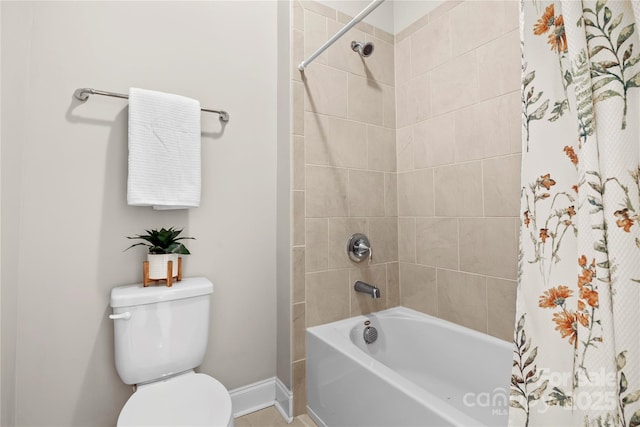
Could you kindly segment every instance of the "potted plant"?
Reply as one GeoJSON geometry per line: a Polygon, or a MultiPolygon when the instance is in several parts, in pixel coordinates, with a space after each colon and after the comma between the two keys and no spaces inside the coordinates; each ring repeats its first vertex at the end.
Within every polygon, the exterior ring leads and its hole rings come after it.
{"type": "Polygon", "coordinates": [[[192,237],[179,237],[183,230],[172,227],[167,229],[163,228],[159,230],[155,229],[145,230],[147,234],[126,237],[129,239],[139,239],[144,241],[133,244],[124,250],[127,250],[133,247],[142,245],[148,247],[147,259],[149,264],[149,279],[154,280],[167,279],[168,261],[172,261],[172,277],[178,275],[178,255],[186,255],[191,253],[180,240],[189,239],[195,239],[192,237]]]}

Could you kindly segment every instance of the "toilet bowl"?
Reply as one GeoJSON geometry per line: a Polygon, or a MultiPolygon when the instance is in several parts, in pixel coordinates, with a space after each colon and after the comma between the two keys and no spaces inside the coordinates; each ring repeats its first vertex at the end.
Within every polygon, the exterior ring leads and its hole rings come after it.
{"type": "Polygon", "coordinates": [[[213,291],[213,285],[206,278],[186,278],[170,287],[163,286],[145,287],[140,284],[112,288],[111,297],[114,325],[116,368],[121,379],[127,384],[136,385],[136,390],[124,405],[118,418],[117,426],[181,426],[234,427],[231,398],[224,385],[212,377],[202,373],[195,373],[193,369],[203,363],[208,337],[210,295],[213,291]]]}
{"type": "Polygon", "coordinates": [[[217,380],[205,374],[190,372],[165,380],[139,386],[137,390],[126,403],[120,413],[117,424],[118,427],[140,426],[201,426],[234,427],[234,422],[230,397],[225,387],[217,380]]]}

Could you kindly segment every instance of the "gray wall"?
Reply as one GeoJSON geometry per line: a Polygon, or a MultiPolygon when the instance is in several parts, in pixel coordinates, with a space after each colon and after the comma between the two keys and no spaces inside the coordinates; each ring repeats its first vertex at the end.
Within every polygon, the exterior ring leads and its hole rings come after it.
{"type": "Polygon", "coordinates": [[[204,275],[214,282],[209,348],[201,370],[216,377],[231,389],[276,375],[276,138],[277,4],[273,2],[2,2],[2,425],[63,425],[113,425],[131,390],[121,382],[114,368],[112,323],[108,320],[110,288],[140,281],[144,250],[123,251],[129,242],[123,237],[157,226],[184,226],[187,235],[198,237],[189,246],[193,254],[185,260],[186,276],[204,275]],[[204,107],[228,109],[232,121],[222,130],[216,115],[203,115],[203,187],[201,208],[186,211],[162,212],[126,205],[127,127],[127,101],[95,96],[84,104],[72,99],[72,92],[80,86],[126,93],[131,86],[176,93],[199,99],[204,107]],[[250,48],[259,39],[260,49],[250,48]]]}

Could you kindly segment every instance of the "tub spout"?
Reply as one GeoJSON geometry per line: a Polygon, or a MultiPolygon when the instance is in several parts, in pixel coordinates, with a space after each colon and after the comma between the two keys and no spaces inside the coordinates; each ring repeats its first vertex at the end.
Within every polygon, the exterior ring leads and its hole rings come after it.
{"type": "Polygon", "coordinates": [[[364,293],[369,294],[372,298],[377,299],[381,297],[381,294],[380,289],[374,286],[361,281],[356,281],[354,285],[354,287],[355,291],[364,293]]]}

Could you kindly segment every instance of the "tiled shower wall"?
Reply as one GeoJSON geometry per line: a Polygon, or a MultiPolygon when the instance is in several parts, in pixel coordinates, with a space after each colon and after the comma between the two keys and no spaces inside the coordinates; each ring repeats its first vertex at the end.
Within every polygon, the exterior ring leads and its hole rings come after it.
{"type": "Polygon", "coordinates": [[[302,74],[295,67],[347,23],[351,18],[335,10],[311,1],[294,1],[292,7],[293,27],[292,84],[293,110],[292,161],[293,204],[292,303],[292,343],[294,415],[304,413],[306,409],[305,382],[305,328],[385,308],[399,304],[397,197],[395,131],[394,36],[362,22],[320,56],[302,74]],[[368,234],[373,246],[373,263],[355,264],[347,257],[346,244],[348,237],[357,232],[368,234]],[[354,292],[352,287],[355,280],[362,280],[380,287],[383,297],[378,300],[354,292]],[[350,48],[351,40],[375,42],[375,54],[364,60],[350,48]]]}
{"type": "Polygon", "coordinates": [[[448,1],[398,34],[395,41],[396,52],[398,216],[401,304],[408,307],[508,340],[512,339],[515,305],[520,168],[520,57],[518,1],[448,1]]]}
{"type": "Polygon", "coordinates": [[[401,304],[506,339],[511,339],[515,301],[520,155],[520,64],[518,26],[518,1],[448,1],[395,36],[361,22],[309,66],[302,75],[296,65],[339,30],[351,18],[316,2],[293,0],[292,5],[292,299],[292,359],[294,415],[305,413],[305,328],[401,304]],[[350,262],[345,251],[347,237],[356,231],[369,235],[373,246],[373,264],[363,266],[350,262]],[[361,279],[381,287],[383,298],[377,301],[352,291],[353,281],[361,279]],[[375,42],[373,56],[363,60],[349,48],[352,40],[375,42]]]}

